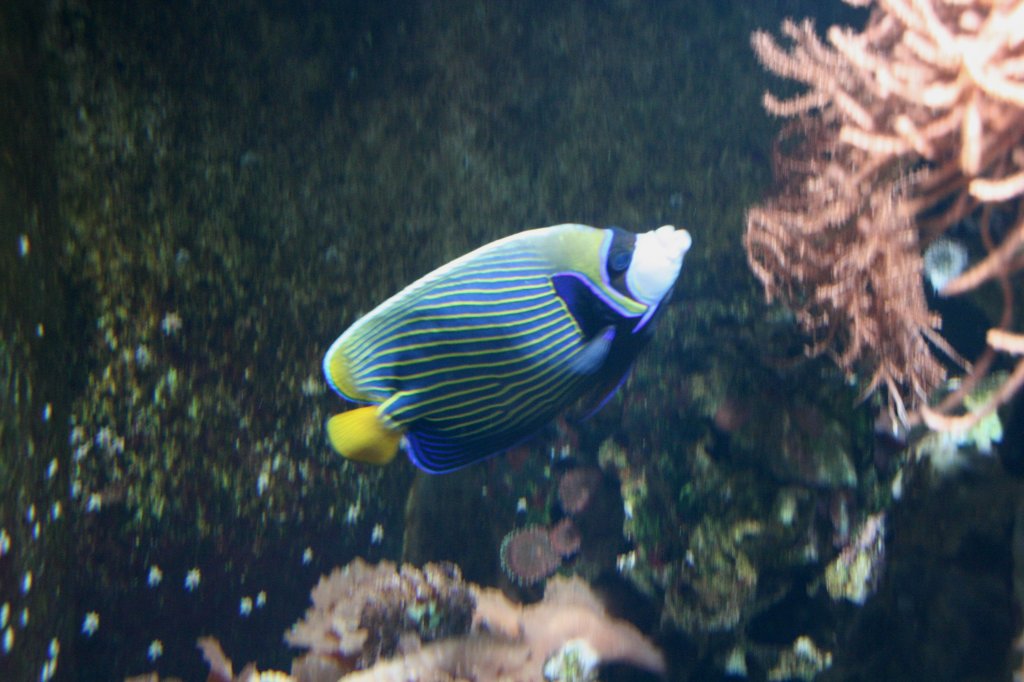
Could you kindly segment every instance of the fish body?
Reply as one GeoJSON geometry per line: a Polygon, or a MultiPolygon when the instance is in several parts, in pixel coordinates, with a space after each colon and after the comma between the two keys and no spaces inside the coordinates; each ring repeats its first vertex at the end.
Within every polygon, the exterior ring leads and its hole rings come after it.
{"type": "Polygon", "coordinates": [[[384,463],[393,458],[404,436],[410,458],[417,466],[433,474],[452,471],[502,451],[532,436],[562,410],[587,396],[595,409],[613,393],[649,336],[650,323],[677,278],[690,240],[689,233],[666,226],[639,236],[616,228],[600,229],[573,223],[520,232],[482,247],[422,277],[357,321],[332,344],[323,361],[325,376],[333,389],[348,400],[369,405],[330,418],[327,431],[333,447],[348,459],[384,463]]]}

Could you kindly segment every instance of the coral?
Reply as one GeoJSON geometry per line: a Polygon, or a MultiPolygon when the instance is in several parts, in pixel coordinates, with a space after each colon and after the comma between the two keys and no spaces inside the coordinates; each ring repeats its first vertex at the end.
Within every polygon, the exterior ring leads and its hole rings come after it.
{"type": "Polygon", "coordinates": [[[543,526],[533,525],[510,532],[504,539],[501,545],[500,552],[502,567],[508,576],[520,584],[529,585],[537,583],[551,575],[561,566],[563,559],[562,554],[552,545],[550,530],[543,526]]]}
{"type": "Polygon", "coordinates": [[[365,680],[439,682],[451,680],[527,682],[542,682],[548,669],[573,674],[562,679],[586,681],[599,663],[624,662],[661,675],[666,669],[663,655],[631,624],[611,617],[589,587],[582,580],[557,578],[548,583],[542,602],[525,606],[512,603],[498,590],[463,584],[454,570],[444,577],[436,593],[440,612],[460,612],[465,589],[472,593],[472,625],[428,643],[410,635],[409,622],[387,621],[390,630],[371,633],[362,628],[356,614],[364,613],[370,603],[383,612],[395,613],[408,608],[407,586],[427,584],[416,580],[436,573],[437,567],[425,566],[422,572],[405,564],[399,569],[387,561],[372,567],[359,559],[321,579],[312,592],[313,608],[285,636],[290,643],[312,649],[310,653],[293,662],[292,676],[271,672],[258,673],[251,663],[238,677],[232,677],[232,666],[213,639],[199,641],[211,669],[210,679],[218,681],[328,679],[345,669],[334,665],[339,656],[348,657],[365,650],[369,640],[402,642],[404,653],[359,662],[359,670],[340,677],[348,682],[365,680]],[[441,603],[454,596],[454,604],[441,603]]]}
{"type": "Polygon", "coordinates": [[[736,625],[755,598],[758,579],[757,569],[741,546],[746,536],[755,530],[740,522],[735,528],[709,519],[694,529],[687,552],[687,560],[679,569],[666,596],[666,614],[689,630],[725,631],[736,625]]]}
{"type": "Polygon", "coordinates": [[[345,682],[405,682],[409,680],[420,682],[445,682],[459,680],[526,680],[543,678],[513,677],[515,671],[528,667],[530,651],[513,643],[486,635],[476,637],[460,637],[428,645],[414,653],[378,663],[370,669],[349,674],[342,678],[345,682]]]}
{"type": "Polygon", "coordinates": [[[595,557],[599,557],[610,539],[618,545],[621,535],[621,499],[615,493],[615,487],[600,468],[591,466],[578,466],[562,471],[555,492],[559,507],[567,516],[551,526],[533,525],[511,531],[504,537],[500,551],[502,568],[513,581],[523,586],[536,584],[551,575],[563,565],[563,561],[585,550],[595,557]]]}
{"type": "Polygon", "coordinates": [[[867,392],[885,386],[891,417],[911,426],[921,421],[934,430],[964,429],[1007,401],[1024,382],[1024,336],[1011,330],[1018,310],[1013,289],[1024,267],[1019,248],[1024,238],[1024,169],[1024,99],[1020,71],[1021,42],[1016,29],[1024,12],[1021,0],[921,0],[910,4],[893,0],[845,0],[847,4],[872,8],[863,31],[834,26],[820,40],[811,21],[784,21],[782,31],[793,44],[785,49],[763,31],[752,35],[753,50],[769,71],[807,86],[806,91],[784,100],[767,93],[763,104],[770,113],[790,119],[779,140],[776,157],[781,192],[749,212],[745,240],[750,266],[764,285],[767,297],[784,299],[813,340],[809,353],[831,353],[844,370],[870,372],[867,392]],[[984,257],[941,287],[943,297],[977,291],[987,282],[999,283],[1002,296],[1002,314],[987,334],[988,349],[971,366],[940,336],[941,318],[927,306],[922,277],[926,266],[921,250],[965,220],[977,224],[974,237],[984,257]],[[1016,367],[982,409],[965,412],[963,399],[990,369],[999,353],[1015,356],[1016,367]],[[932,394],[945,378],[945,359],[957,360],[966,373],[962,387],[935,403],[932,394]]]}
{"type": "Polygon", "coordinates": [[[585,582],[577,578],[556,577],[548,582],[543,600],[536,604],[522,606],[511,603],[499,591],[491,589],[477,589],[477,608],[473,618],[476,626],[485,626],[492,632],[499,632],[530,651],[529,662],[518,675],[512,675],[510,679],[535,680],[543,679],[540,667],[571,641],[584,641],[601,662],[619,661],[656,673],[665,673],[665,663],[662,654],[630,623],[612,618],[585,582]]]}
{"type": "Polygon", "coordinates": [[[959,241],[943,237],[931,243],[924,251],[924,272],[933,290],[938,293],[951,281],[960,275],[969,263],[969,256],[966,246],[959,241]]]}
{"type": "Polygon", "coordinates": [[[571,518],[565,518],[551,527],[534,525],[512,531],[506,535],[501,545],[500,552],[502,568],[509,577],[521,585],[529,585],[537,583],[554,573],[562,564],[564,559],[572,556],[580,550],[582,543],[582,535],[571,518]]]}
{"type": "Polygon", "coordinates": [[[782,652],[776,664],[768,673],[768,680],[813,680],[821,673],[832,665],[832,656],[831,652],[820,650],[808,636],[800,636],[794,642],[791,649],[782,652]]]}
{"type": "MultiPolygon", "coordinates": [[[[197,645],[210,669],[206,682],[289,682],[297,678],[275,671],[268,671],[260,672],[254,664],[248,664],[237,676],[233,676],[233,667],[231,662],[224,653],[218,641],[211,637],[203,637],[198,640],[197,645]]],[[[153,673],[143,677],[150,682],[159,682],[159,676],[153,673]]]]}
{"type": "MultiPolygon", "coordinates": [[[[957,472],[966,465],[972,452],[982,455],[991,455],[993,444],[1003,441],[1003,427],[998,412],[985,412],[976,420],[960,422],[953,428],[943,431],[932,431],[912,445],[911,452],[915,460],[927,461],[933,471],[939,474],[957,472]]],[[[1006,380],[1006,372],[999,371],[982,378],[971,392],[963,397],[963,405],[968,414],[980,414],[1006,380]]],[[[959,381],[955,379],[948,381],[950,390],[956,390],[959,381]]]]}
{"type": "Polygon", "coordinates": [[[602,474],[599,469],[592,467],[577,467],[564,472],[559,480],[557,492],[560,505],[567,514],[577,514],[584,510],[601,484],[602,474]]]}
{"type": "Polygon", "coordinates": [[[861,525],[854,539],[825,570],[825,582],[828,593],[834,599],[843,598],[857,604],[862,604],[877,588],[884,567],[885,547],[885,515],[881,512],[868,517],[861,525]]]}
{"type": "Polygon", "coordinates": [[[557,680],[561,682],[590,682],[596,679],[599,657],[584,640],[571,640],[548,659],[544,667],[544,676],[546,680],[557,680]]]}
{"type": "Polygon", "coordinates": [[[765,460],[766,467],[781,480],[830,489],[856,486],[857,474],[850,455],[851,437],[848,426],[817,405],[802,398],[785,398],[780,400],[777,411],[759,414],[752,422],[751,434],[740,436],[743,443],[754,437],[762,442],[775,444],[774,451],[765,460]]]}
{"type": "Polygon", "coordinates": [[[582,543],[582,538],[579,530],[571,518],[564,518],[556,524],[550,529],[548,534],[551,545],[554,550],[564,557],[568,557],[573,555],[580,550],[582,543]]]}
{"type": "Polygon", "coordinates": [[[360,559],[322,578],[311,593],[313,604],[304,617],[286,633],[285,638],[290,645],[309,649],[312,653],[354,660],[358,667],[367,667],[379,658],[392,656],[412,636],[425,642],[467,632],[473,610],[473,597],[462,580],[458,568],[452,564],[426,564],[421,570],[406,564],[397,569],[394,563],[385,561],[372,566],[360,559]]]}

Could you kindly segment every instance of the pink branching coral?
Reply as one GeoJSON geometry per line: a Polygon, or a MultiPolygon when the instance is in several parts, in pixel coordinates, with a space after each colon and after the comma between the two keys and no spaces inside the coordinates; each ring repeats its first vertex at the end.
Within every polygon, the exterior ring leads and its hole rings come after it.
{"type": "Polygon", "coordinates": [[[933,429],[964,430],[1011,397],[1024,383],[1024,336],[1018,328],[1020,275],[1024,270],[1024,66],[1024,0],[845,0],[852,5],[871,7],[864,30],[831,27],[822,41],[809,20],[783,23],[786,45],[758,30],[751,39],[758,57],[768,70],[807,87],[788,100],[766,94],[766,110],[790,120],[780,139],[775,161],[781,187],[775,196],[749,211],[745,242],[750,264],[769,297],[785,300],[813,340],[809,353],[830,353],[844,370],[870,373],[869,389],[886,388],[892,416],[909,425],[922,421],[933,429]],[[1001,318],[987,334],[988,350],[971,365],[958,358],[940,334],[941,319],[928,308],[922,285],[923,249],[967,218],[975,225],[984,254],[941,289],[940,296],[959,295],[993,283],[1003,299],[1001,318]],[[1001,354],[1010,356],[1016,366],[983,408],[967,411],[963,402],[1001,354]],[[945,379],[944,357],[958,361],[966,370],[957,390],[935,403],[935,390],[945,379]]]}

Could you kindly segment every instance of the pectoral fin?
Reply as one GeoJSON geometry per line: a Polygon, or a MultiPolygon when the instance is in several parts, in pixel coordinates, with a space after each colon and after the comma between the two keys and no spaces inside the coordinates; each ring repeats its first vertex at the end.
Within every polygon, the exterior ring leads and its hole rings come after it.
{"type": "Polygon", "coordinates": [[[607,326],[585,344],[583,348],[570,362],[570,366],[575,373],[583,375],[593,374],[601,368],[607,358],[613,340],[615,336],[615,327],[607,326]]]}

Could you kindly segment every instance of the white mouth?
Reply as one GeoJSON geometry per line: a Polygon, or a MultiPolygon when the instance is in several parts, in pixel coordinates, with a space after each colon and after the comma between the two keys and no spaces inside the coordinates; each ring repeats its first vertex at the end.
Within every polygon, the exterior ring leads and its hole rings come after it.
{"type": "Polygon", "coordinates": [[[658,303],[665,296],[679,275],[684,257],[693,242],[690,234],[684,229],[676,230],[672,225],[665,225],[653,231],[637,235],[632,260],[626,275],[626,282],[630,292],[636,300],[651,305],[658,303]]]}

